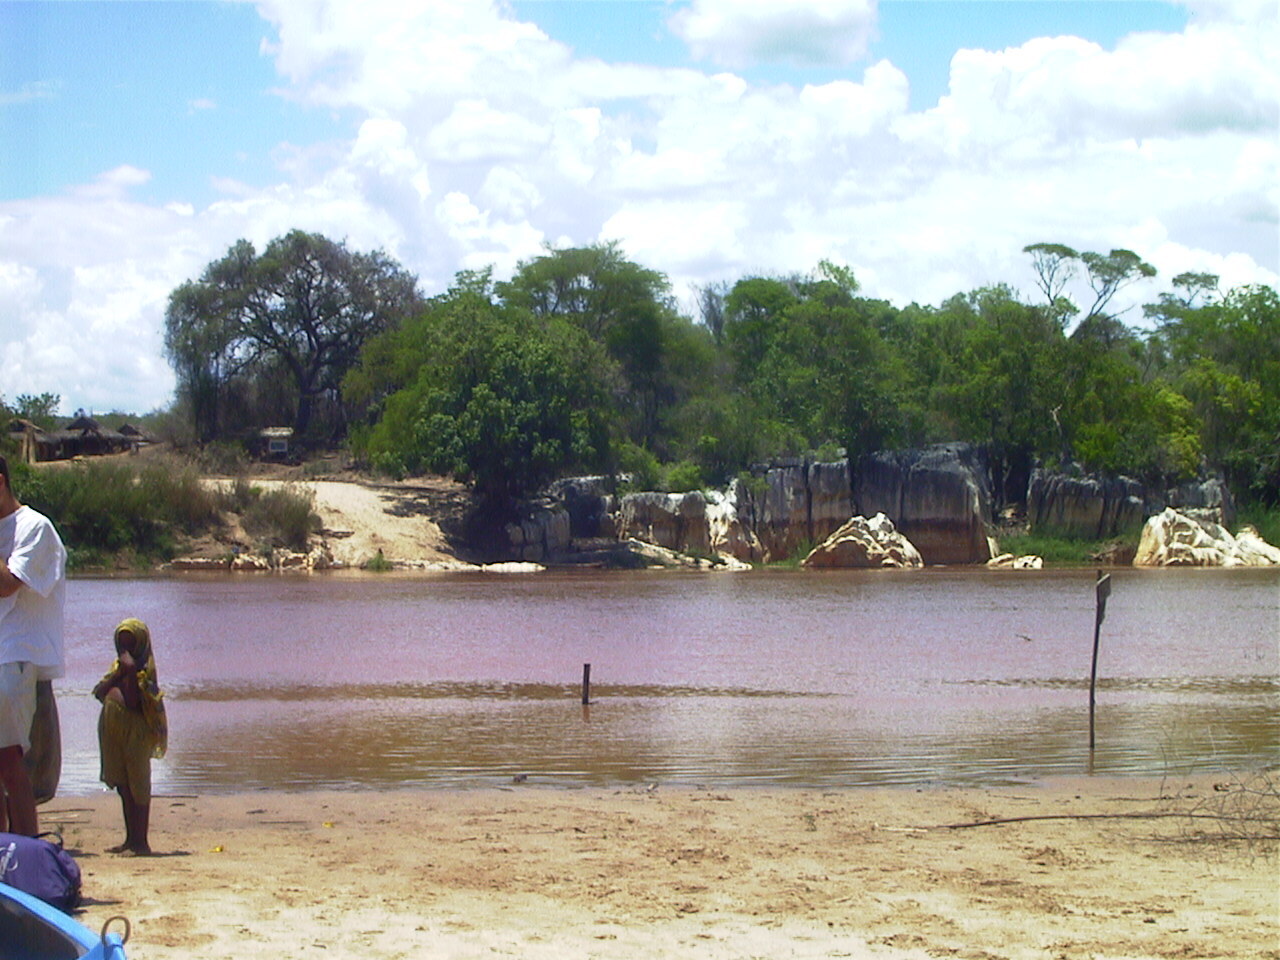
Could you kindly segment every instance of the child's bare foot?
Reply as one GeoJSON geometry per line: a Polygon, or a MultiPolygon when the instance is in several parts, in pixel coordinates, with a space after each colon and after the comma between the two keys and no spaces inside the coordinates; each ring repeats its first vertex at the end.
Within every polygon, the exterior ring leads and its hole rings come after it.
{"type": "Polygon", "coordinates": [[[113,846],[106,849],[106,852],[110,854],[121,854],[131,849],[132,844],[127,841],[113,846]]]}
{"type": "Polygon", "coordinates": [[[141,857],[148,857],[152,855],[151,849],[148,843],[144,842],[129,844],[126,849],[130,853],[134,856],[141,857]]]}

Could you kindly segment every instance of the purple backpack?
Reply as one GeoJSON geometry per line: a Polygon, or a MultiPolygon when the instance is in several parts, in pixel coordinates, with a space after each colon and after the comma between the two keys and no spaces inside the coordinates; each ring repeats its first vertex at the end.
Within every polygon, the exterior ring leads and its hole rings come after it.
{"type": "Polygon", "coordinates": [[[81,900],[81,874],[78,864],[62,847],[60,841],[56,844],[45,839],[0,832],[0,881],[40,899],[65,912],[76,908],[81,900]]]}

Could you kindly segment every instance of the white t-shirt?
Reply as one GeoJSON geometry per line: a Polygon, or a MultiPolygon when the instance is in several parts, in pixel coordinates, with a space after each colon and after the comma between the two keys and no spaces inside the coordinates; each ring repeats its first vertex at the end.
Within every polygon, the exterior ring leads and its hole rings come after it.
{"type": "Polygon", "coordinates": [[[5,559],[11,572],[25,584],[11,596],[0,600],[0,662],[29,662],[37,667],[39,678],[46,679],[62,676],[65,671],[63,627],[66,551],[52,523],[39,512],[22,505],[14,513],[0,519],[0,558],[5,559]]]}

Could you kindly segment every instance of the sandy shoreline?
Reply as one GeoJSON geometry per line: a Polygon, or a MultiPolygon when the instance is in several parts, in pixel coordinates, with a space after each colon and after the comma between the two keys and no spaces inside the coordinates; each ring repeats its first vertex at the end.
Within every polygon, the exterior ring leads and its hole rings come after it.
{"type": "Polygon", "coordinates": [[[560,790],[517,784],[501,790],[265,793],[155,798],[150,859],[105,855],[120,833],[119,805],[112,794],[56,799],[41,809],[43,829],[60,826],[84,873],[86,903],[78,918],[93,930],[115,913],[131,918],[133,960],[167,960],[194,956],[403,958],[774,957],[995,958],[1280,957],[1280,878],[1274,841],[1209,842],[1192,834],[1220,829],[1217,821],[1188,819],[1185,812],[1222,810],[1224,778],[1162,781],[1106,779],[983,789],[702,790],[656,787],[560,790]],[[943,826],[1001,817],[1048,818],[961,829],[943,826]]]}

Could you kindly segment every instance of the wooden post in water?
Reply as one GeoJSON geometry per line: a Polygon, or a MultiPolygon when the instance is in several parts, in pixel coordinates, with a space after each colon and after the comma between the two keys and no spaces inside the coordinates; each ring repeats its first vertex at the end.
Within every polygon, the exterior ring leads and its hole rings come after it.
{"type": "Polygon", "coordinates": [[[1105,616],[1106,601],[1111,591],[1111,574],[1103,575],[1100,569],[1097,573],[1096,590],[1096,609],[1089,697],[1089,747],[1091,754],[1095,747],[1095,714],[1097,669],[1100,635],[1100,628],[1105,616]]]}
{"type": "Polygon", "coordinates": [[[582,691],[582,705],[587,706],[590,702],[590,678],[591,664],[586,662],[583,666],[582,691]]]}

